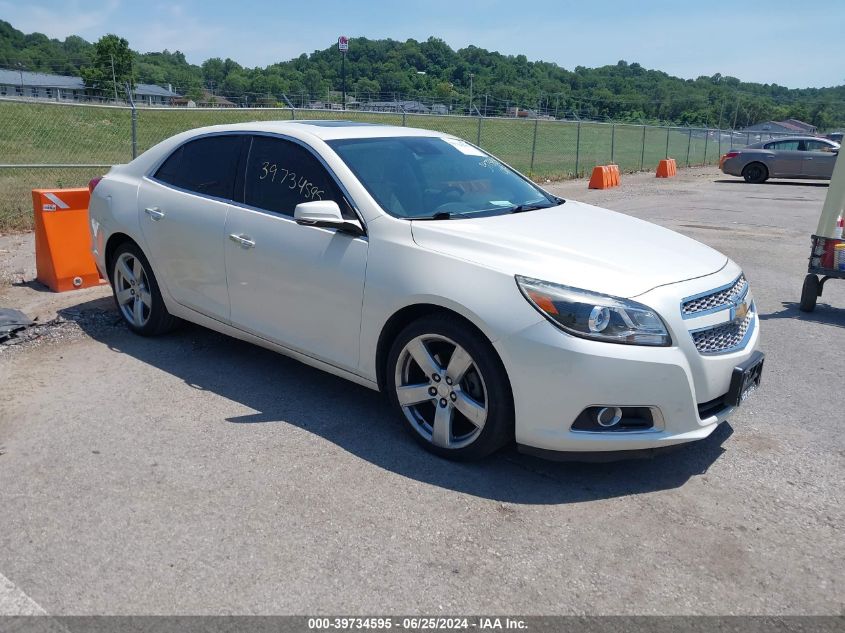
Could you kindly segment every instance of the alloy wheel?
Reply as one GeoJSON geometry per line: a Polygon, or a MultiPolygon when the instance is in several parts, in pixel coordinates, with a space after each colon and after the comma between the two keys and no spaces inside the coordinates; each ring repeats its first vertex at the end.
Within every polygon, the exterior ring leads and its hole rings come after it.
{"type": "Polygon", "coordinates": [[[118,258],[115,264],[114,282],[115,286],[115,295],[122,314],[131,325],[141,328],[149,321],[152,310],[152,297],[147,274],[142,263],[136,256],[129,252],[124,252],[118,258]]]}
{"type": "Polygon", "coordinates": [[[398,357],[395,370],[396,395],[403,413],[412,426],[424,439],[441,448],[455,449],[467,446],[477,439],[484,427],[488,417],[488,396],[484,379],[475,361],[463,347],[445,336],[433,334],[424,334],[411,339],[403,348],[398,357]]]}

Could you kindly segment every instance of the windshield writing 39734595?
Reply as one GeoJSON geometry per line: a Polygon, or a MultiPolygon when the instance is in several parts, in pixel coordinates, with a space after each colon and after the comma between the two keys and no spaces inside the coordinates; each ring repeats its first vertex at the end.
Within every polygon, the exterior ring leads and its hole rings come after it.
{"type": "Polygon", "coordinates": [[[263,180],[269,178],[271,182],[286,186],[292,190],[298,189],[301,195],[307,199],[322,200],[322,196],[325,192],[304,177],[297,178],[297,174],[285,168],[281,168],[277,164],[267,161],[262,163],[261,169],[259,170],[258,179],[263,180]]]}

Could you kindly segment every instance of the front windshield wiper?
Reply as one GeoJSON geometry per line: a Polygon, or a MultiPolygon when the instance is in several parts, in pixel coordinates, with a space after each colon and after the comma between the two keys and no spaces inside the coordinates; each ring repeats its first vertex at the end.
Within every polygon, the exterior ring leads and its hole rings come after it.
{"type": "Polygon", "coordinates": [[[535,210],[542,209],[551,208],[558,205],[536,204],[531,205],[529,204],[523,204],[519,205],[515,205],[509,209],[509,213],[517,213],[535,210]]]}
{"type": "Polygon", "coordinates": [[[415,220],[421,220],[425,221],[436,220],[447,220],[452,219],[452,214],[449,212],[444,211],[440,212],[437,212],[430,216],[413,216],[408,219],[415,220]]]}

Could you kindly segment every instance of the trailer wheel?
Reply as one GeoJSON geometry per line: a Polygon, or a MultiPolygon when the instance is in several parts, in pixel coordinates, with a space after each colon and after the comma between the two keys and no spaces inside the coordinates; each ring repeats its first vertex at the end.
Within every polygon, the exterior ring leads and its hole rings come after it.
{"type": "Polygon", "coordinates": [[[808,274],[804,279],[799,307],[802,312],[811,312],[815,309],[818,296],[819,296],[820,284],[818,277],[813,274],[808,274]]]}

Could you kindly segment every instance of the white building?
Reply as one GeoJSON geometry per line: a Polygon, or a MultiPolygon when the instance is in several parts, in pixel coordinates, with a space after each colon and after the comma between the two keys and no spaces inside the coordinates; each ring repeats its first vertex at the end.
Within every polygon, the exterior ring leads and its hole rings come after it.
{"type": "MultiPolygon", "coordinates": [[[[86,87],[81,77],[66,76],[4,69],[0,69],[0,97],[12,97],[32,99],[42,99],[64,101],[113,101],[113,93],[97,93],[86,87]]],[[[169,87],[146,84],[135,84],[133,97],[137,105],[170,105],[172,99],[180,96],[169,87]]],[[[118,100],[125,101],[125,91],[118,85],[118,100]]]]}

